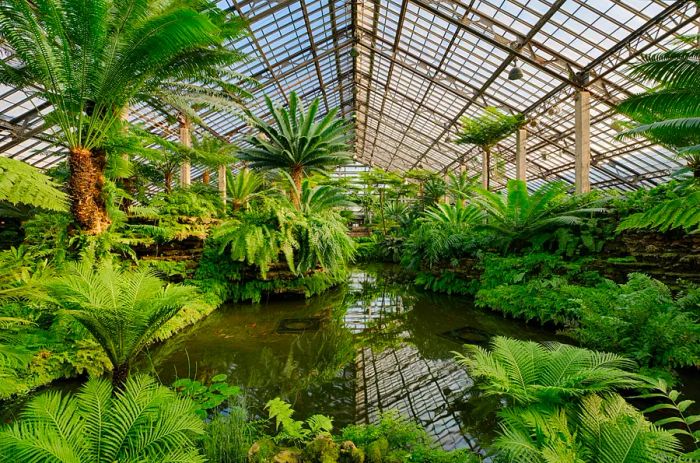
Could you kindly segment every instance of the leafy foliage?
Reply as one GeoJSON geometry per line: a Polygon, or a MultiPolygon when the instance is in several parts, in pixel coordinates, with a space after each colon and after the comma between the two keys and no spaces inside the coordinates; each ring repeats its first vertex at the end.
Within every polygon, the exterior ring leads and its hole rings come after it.
{"type": "Polygon", "coordinates": [[[36,169],[23,162],[5,157],[0,157],[0,201],[6,201],[12,204],[22,204],[47,210],[59,212],[67,211],[67,197],[52,180],[36,169]]]}
{"type": "Polygon", "coordinates": [[[239,387],[229,385],[226,381],[227,376],[224,374],[219,374],[212,377],[208,384],[204,384],[199,381],[186,378],[182,378],[177,380],[172,384],[172,388],[181,396],[189,399],[193,401],[195,405],[195,412],[202,418],[206,418],[211,410],[216,410],[225,402],[239,395],[241,391],[239,387]]]}
{"type": "Polygon", "coordinates": [[[108,463],[116,461],[141,462],[173,462],[177,461],[204,462],[194,443],[194,438],[204,432],[204,424],[194,413],[191,402],[176,397],[171,391],[145,376],[137,376],[126,381],[125,388],[114,395],[109,383],[103,380],[91,379],[84,385],[79,393],[65,396],[57,392],[45,393],[31,400],[22,413],[20,421],[0,430],[0,456],[7,461],[20,461],[28,463],[71,462],[108,463]]]}
{"type": "Polygon", "coordinates": [[[479,189],[476,201],[488,216],[484,227],[507,238],[507,243],[531,239],[537,234],[553,227],[569,226],[581,224],[583,220],[581,216],[604,212],[602,208],[584,207],[567,208],[563,206],[561,201],[566,189],[565,185],[561,183],[547,183],[531,194],[528,190],[525,182],[518,180],[508,180],[507,190],[501,194],[479,189]]]}
{"type": "Polygon", "coordinates": [[[152,341],[158,330],[187,304],[194,300],[196,292],[194,287],[166,285],[148,269],[124,270],[117,268],[109,261],[104,261],[96,266],[88,261],[66,264],[62,276],[46,283],[46,287],[53,300],[87,329],[103,349],[115,369],[113,377],[116,386],[121,385],[135,356],[152,341]]]}
{"type": "Polygon", "coordinates": [[[696,191],[689,189],[685,195],[678,198],[662,202],[644,212],[638,213],[625,218],[618,227],[618,231],[623,231],[633,229],[652,229],[664,232],[674,229],[682,229],[687,232],[697,232],[700,227],[700,191],[696,191]]]}
{"type": "Polygon", "coordinates": [[[487,379],[484,387],[489,394],[506,395],[517,405],[527,405],[543,402],[549,404],[562,404],[574,398],[580,398],[587,394],[608,392],[618,389],[637,387],[642,383],[629,372],[635,367],[634,363],[618,355],[593,351],[558,343],[542,344],[530,341],[522,341],[504,337],[495,337],[490,344],[490,351],[478,346],[466,346],[468,355],[457,354],[457,360],[468,368],[472,376],[487,379]]]}
{"type": "Polygon", "coordinates": [[[525,123],[525,118],[522,114],[509,115],[503,113],[495,107],[486,107],[482,115],[478,117],[472,118],[465,116],[461,119],[462,129],[455,143],[464,144],[472,144],[481,147],[491,147],[504,138],[512,133],[525,123]]]}
{"type": "Polygon", "coordinates": [[[277,434],[274,438],[276,442],[302,442],[321,433],[330,433],[333,428],[332,418],[322,415],[314,415],[308,418],[305,422],[296,420],[292,418],[294,411],[288,403],[278,398],[274,398],[266,403],[265,408],[268,410],[269,418],[275,420],[275,427],[277,434]]]}

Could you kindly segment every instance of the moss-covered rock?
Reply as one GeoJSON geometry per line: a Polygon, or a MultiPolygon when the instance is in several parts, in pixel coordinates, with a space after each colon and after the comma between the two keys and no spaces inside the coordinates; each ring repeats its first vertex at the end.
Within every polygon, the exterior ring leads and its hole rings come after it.
{"type": "Polygon", "coordinates": [[[269,463],[273,461],[273,457],[277,454],[277,446],[270,438],[264,438],[254,443],[248,451],[247,458],[249,463],[269,463]]]}
{"type": "Polygon", "coordinates": [[[389,444],[388,440],[384,437],[380,437],[380,438],[372,442],[367,446],[366,451],[366,459],[367,463],[382,463],[384,458],[387,454],[389,449],[389,444]]]}
{"type": "Polygon", "coordinates": [[[340,451],[340,447],[329,434],[320,434],[310,442],[306,446],[303,452],[303,461],[306,463],[336,463],[339,461],[340,451]]]}
{"type": "Polygon", "coordinates": [[[364,463],[365,459],[365,455],[363,450],[357,447],[353,442],[348,440],[343,442],[340,446],[340,456],[338,461],[341,463],[364,463]]]}

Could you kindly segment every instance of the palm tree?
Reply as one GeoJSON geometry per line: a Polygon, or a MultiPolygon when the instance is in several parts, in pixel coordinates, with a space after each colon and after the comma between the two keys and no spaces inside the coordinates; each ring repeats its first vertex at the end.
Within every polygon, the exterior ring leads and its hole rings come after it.
{"type": "Polygon", "coordinates": [[[63,212],[67,210],[67,197],[50,178],[26,163],[0,156],[0,202],[8,202],[14,205],[21,204],[57,212],[63,212]]]}
{"type": "Polygon", "coordinates": [[[21,414],[21,420],[0,430],[0,460],[30,463],[61,463],[164,462],[205,462],[205,458],[200,455],[194,438],[204,434],[204,422],[196,415],[191,401],[179,397],[172,391],[146,376],[136,376],[127,380],[122,390],[115,394],[108,381],[92,378],[75,394],[64,395],[54,391],[42,394],[30,400],[21,414]]]}
{"type": "Polygon", "coordinates": [[[303,177],[314,171],[323,171],[350,162],[351,156],[348,145],[349,137],[349,125],[346,120],[336,118],[337,108],[330,111],[321,120],[317,121],[319,98],[313,100],[307,112],[296,94],[292,92],[289,99],[289,108],[275,107],[270,99],[266,97],[266,104],[274,121],[271,125],[249,112],[248,116],[252,127],[258,130],[259,134],[248,138],[251,147],[242,148],[238,155],[239,159],[250,162],[250,166],[254,168],[286,171],[290,175],[295,186],[290,195],[295,206],[299,209],[300,201],[297,192],[301,191],[301,185],[303,177]]]}
{"type": "Polygon", "coordinates": [[[88,260],[78,263],[68,264],[59,278],[49,281],[45,286],[56,303],[85,327],[100,345],[113,365],[113,386],[120,389],[127,378],[132,361],[154,338],[158,330],[187,304],[196,299],[195,287],[176,285],[166,285],[149,269],[125,270],[117,268],[109,261],[104,261],[95,267],[88,260]]]}
{"type": "Polygon", "coordinates": [[[185,2],[174,0],[154,2],[143,0],[97,0],[87,3],[80,0],[7,0],[0,3],[0,39],[11,49],[18,66],[3,66],[0,70],[0,82],[15,88],[35,88],[36,96],[50,103],[52,110],[46,117],[46,122],[59,128],[57,141],[67,147],[70,168],[69,191],[72,201],[71,208],[76,222],[87,233],[96,234],[106,230],[110,222],[103,194],[104,172],[109,140],[123,136],[122,114],[125,108],[137,101],[152,100],[156,94],[175,94],[177,82],[195,87],[194,81],[213,83],[222,77],[222,68],[240,60],[240,54],[226,49],[223,45],[226,40],[240,33],[241,22],[224,22],[222,10],[205,3],[185,2]]]}
{"type": "Polygon", "coordinates": [[[477,189],[476,203],[483,209],[487,217],[487,221],[483,227],[494,231],[508,238],[509,242],[530,238],[537,233],[556,226],[570,226],[582,223],[581,215],[604,212],[603,208],[569,208],[561,201],[565,194],[567,188],[565,184],[553,182],[544,185],[530,195],[525,182],[521,180],[509,180],[507,184],[507,190],[500,194],[481,189],[477,189]]]}
{"type": "Polygon", "coordinates": [[[680,155],[686,158],[696,180],[700,180],[700,62],[697,58],[700,54],[700,34],[681,38],[681,45],[674,49],[658,53],[643,55],[640,62],[632,66],[630,73],[631,77],[654,84],[652,91],[629,97],[618,106],[617,110],[631,118],[633,122],[631,129],[622,132],[619,136],[621,138],[642,136],[677,150],[680,155]]]}
{"type": "Polygon", "coordinates": [[[470,118],[466,116],[461,119],[462,128],[456,141],[457,144],[469,144],[474,145],[482,149],[484,158],[485,172],[485,177],[483,180],[484,189],[488,190],[490,187],[490,175],[491,169],[490,164],[491,150],[497,143],[509,135],[513,133],[526,122],[525,117],[521,114],[510,115],[502,113],[500,110],[494,107],[486,107],[483,114],[478,117],[470,118]]]}
{"type": "Polygon", "coordinates": [[[257,197],[263,192],[264,184],[264,180],[261,175],[244,167],[238,173],[234,175],[227,169],[227,182],[226,184],[228,196],[230,197],[234,214],[238,212],[243,208],[244,210],[253,198],[257,197]]]}
{"type": "Polygon", "coordinates": [[[468,355],[456,354],[458,362],[466,366],[472,377],[486,379],[483,388],[488,394],[504,396],[517,405],[528,405],[537,403],[560,404],[593,393],[603,393],[621,389],[639,387],[643,382],[630,371],[636,366],[634,362],[616,354],[599,352],[558,343],[542,344],[530,341],[524,341],[498,336],[490,342],[490,351],[478,346],[466,346],[468,355]]]}
{"type": "Polygon", "coordinates": [[[223,165],[224,166],[235,161],[234,153],[237,149],[236,145],[228,142],[223,139],[207,134],[200,137],[192,137],[192,149],[197,154],[200,159],[204,160],[203,164],[205,167],[201,181],[205,184],[209,184],[209,168],[216,168],[223,165]]]}

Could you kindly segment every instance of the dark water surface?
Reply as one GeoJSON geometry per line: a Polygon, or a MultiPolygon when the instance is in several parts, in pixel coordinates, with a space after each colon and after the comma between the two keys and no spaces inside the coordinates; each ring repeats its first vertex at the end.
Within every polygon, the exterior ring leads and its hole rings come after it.
{"type": "Polygon", "coordinates": [[[453,360],[453,352],[466,342],[486,343],[491,336],[502,335],[539,341],[556,339],[551,332],[474,308],[468,298],[418,293],[409,286],[391,282],[391,272],[382,266],[354,269],[346,286],[309,300],[272,300],[256,305],[226,305],[202,322],[150,351],[148,360],[162,381],[167,384],[179,377],[209,378],[218,373],[228,373],[230,382],[244,387],[249,408],[260,414],[266,400],[280,397],[292,403],[299,419],[320,413],[332,416],[336,427],[375,420],[381,412],[394,410],[420,423],[447,449],[467,446],[475,448],[488,442],[495,428],[494,412],[499,403],[468,389],[473,384],[466,371],[453,360]]]}

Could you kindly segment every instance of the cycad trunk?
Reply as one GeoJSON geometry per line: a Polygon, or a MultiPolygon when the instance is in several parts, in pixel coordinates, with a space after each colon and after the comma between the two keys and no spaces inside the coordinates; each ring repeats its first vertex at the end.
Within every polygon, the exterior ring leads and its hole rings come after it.
{"type": "Polygon", "coordinates": [[[202,183],[206,185],[208,185],[210,182],[210,171],[207,169],[206,168],[203,172],[202,177],[202,183]]]}
{"type": "Polygon", "coordinates": [[[300,209],[300,201],[301,189],[303,173],[303,167],[299,166],[294,166],[292,170],[291,176],[294,184],[295,190],[292,194],[292,200],[294,205],[297,210],[300,209]]]}
{"type": "Polygon", "coordinates": [[[70,170],[69,189],[71,200],[71,210],[76,222],[86,234],[96,235],[105,231],[111,223],[107,214],[106,205],[103,195],[104,181],[104,171],[106,160],[105,152],[101,150],[91,150],[80,147],[70,149],[68,162],[70,170]]]}
{"type": "Polygon", "coordinates": [[[482,174],[483,175],[482,182],[483,187],[486,191],[490,189],[490,176],[491,172],[490,165],[490,158],[491,156],[490,147],[487,146],[483,148],[484,154],[482,174]]]}
{"type": "Polygon", "coordinates": [[[165,172],[164,175],[164,189],[166,193],[170,193],[172,188],[172,182],[173,174],[170,172],[165,172]]]}
{"type": "Polygon", "coordinates": [[[130,368],[128,364],[121,364],[114,367],[112,373],[112,385],[114,391],[121,390],[124,386],[128,377],[130,368]]]}

